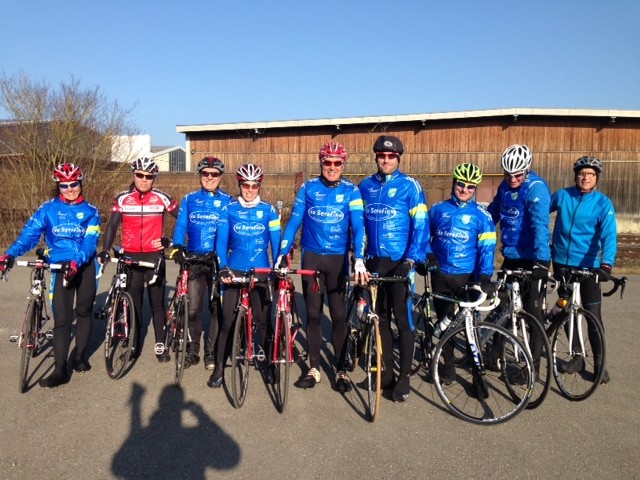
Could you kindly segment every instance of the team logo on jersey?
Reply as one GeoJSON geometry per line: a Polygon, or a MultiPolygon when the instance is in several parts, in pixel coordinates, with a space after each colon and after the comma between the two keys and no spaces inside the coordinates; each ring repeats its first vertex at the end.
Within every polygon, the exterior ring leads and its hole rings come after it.
{"type": "Polygon", "coordinates": [[[344,200],[344,194],[339,194],[337,195],[336,196],[336,202],[338,203],[342,203],[344,200]]]}
{"type": "Polygon", "coordinates": [[[520,216],[520,213],[518,209],[514,207],[508,207],[501,212],[501,216],[507,218],[516,218],[520,216]]]}
{"type": "Polygon", "coordinates": [[[391,198],[395,197],[395,196],[397,192],[397,188],[390,188],[388,192],[388,196],[391,198]]]}
{"type": "Polygon", "coordinates": [[[323,200],[325,198],[326,194],[320,192],[316,192],[315,191],[314,196],[317,201],[323,200]]]}
{"type": "Polygon", "coordinates": [[[256,236],[262,234],[265,230],[265,226],[261,224],[252,222],[253,223],[239,223],[235,224],[233,228],[234,232],[240,235],[245,236],[256,236]]]}
{"type": "Polygon", "coordinates": [[[460,230],[455,228],[451,231],[443,230],[439,230],[435,233],[439,238],[446,239],[450,239],[455,240],[461,243],[467,243],[469,240],[469,234],[465,231],[460,230]]]}
{"type": "Polygon", "coordinates": [[[215,206],[213,207],[219,208],[221,205],[221,201],[219,200],[214,200],[213,205],[215,206]]]}
{"type": "Polygon", "coordinates": [[[344,219],[344,213],[340,210],[333,207],[325,206],[315,206],[308,209],[307,213],[311,219],[317,222],[322,223],[329,224],[334,223],[338,223],[344,219]]]}
{"type": "Polygon", "coordinates": [[[257,216],[258,219],[262,219],[263,217],[264,212],[262,211],[258,211],[256,212],[257,216]]]}
{"type": "Polygon", "coordinates": [[[202,225],[211,223],[219,221],[219,214],[216,212],[207,213],[201,212],[193,212],[189,214],[189,221],[194,224],[202,225]]]}
{"type": "Polygon", "coordinates": [[[381,203],[374,203],[366,206],[365,211],[365,215],[369,220],[376,221],[383,221],[391,219],[397,216],[397,212],[395,208],[381,203]]]}
{"type": "Polygon", "coordinates": [[[464,214],[466,215],[462,215],[461,220],[463,224],[467,224],[471,221],[471,217],[472,216],[464,214]]]}
{"type": "Polygon", "coordinates": [[[77,212],[76,214],[76,218],[80,220],[84,218],[84,212],[77,212]]]}
{"type": "Polygon", "coordinates": [[[82,226],[78,225],[59,225],[52,228],[53,235],[66,237],[73,236],[84,236],[86,230],[82,226]]]}
{"type": "Polygon", "coordinates": [[[511,197],[513,200],[517,200],[518,196],[518,192],[513,192],[511,193],[511,197]]]}

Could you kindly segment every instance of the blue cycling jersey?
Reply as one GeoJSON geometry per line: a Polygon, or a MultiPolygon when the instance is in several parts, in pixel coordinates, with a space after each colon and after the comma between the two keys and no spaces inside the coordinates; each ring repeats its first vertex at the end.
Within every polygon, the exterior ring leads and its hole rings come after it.
{"type": "Polygon", "coordinates": [[[173,237],[173,245],[184,245],[185,237],[189,237],[186,247],[188,252],[203,255],[214,251],[216,235],[219,220],[222,209],[234,200],[230,195],[219,189],[214,192],[202,189],[188,193],[181,201],[173,237]]]}
{"type": "Polygon", "coordinates": [[[349,250],[352,237],[354,246],[354,254],[356,258],[364,258],[365,238],[363,216],[363,202],[359,191],[355,185],[346,179],[341,179],[337,185],[330,187],[324,184],[318,176],[305,182],[297,193],[292,209],[290,218],[285,230],[281,244],[281,254],[288,254],[294,241],[296,234],[302,224],[301,246],[303,250],[308,250],[317,254],[345,254],[349,250]]]}
{"type": "Polygon", "coordinates": [[[272,264],[269,260],[268,249],[270,243],[273,259],[277,258],[281,234],[280,217],[272,205],[261,201],[254,207],[243,207],[238,200],[234,200],[221,211],[216,242],[216,248],[221,268],[228,267],[234,270],[245,272],[253,268],[269,268],[272,264]]]}
{"type": "Polygon", "coordinates": [[[552,197],[550,211],[557,213],[553,231],[552,254],[554,262],[577,267],[596,268],[602,263],[613,266],[617,251],[617,229],[614,206],[609,198],[597,190],[583,194],[575,186],[555,192],[552,197]]]}
{"type": "Polygon", "coordinates": [[[41,235],[44,234],[48,249],[47,253],[49,260],[53,263],[68,261],[75,261],[79,266],[83,266],[95,257],[100,230],[100,215],[97,208],[80,197],[79,201],[70,203],[57,197],[42,204],[27,222],[18,238],[7,250],[7,254],[17,257],[26,253],[38,245],[41,235]]]}
{"type": "Polygon", "coordinates": [[[425,195],[421,186],[416,180],[397,170],[392,175],[382,176],[377,173],[364,179],[359,185],[365,207],[364,214],[365,228],[367,235],[367,242],[366,253],[368,258],[379,257],[385,257],[395,261],[409,259],[415,262],[423,262],[430,251],[429,240],[430,236],[425,195]]]}
{"type": "Polygon", "coordinates": [[[549,244],[550,240],[549,217],[550,192],[545,181],[531,170],[519,188],[511,189],[504,180],[500,185],[496,195],[487,210],[491,214],[494,224],[500,222],[502,253],[505,258],[535,260],[549,262],[551,257],[549,244]]]}
{"type": "Polygon", "coordinates": [[[496,242],[496,236],[495,227],[491,218],[484,208],[479,205],[473,200],[469,202],[462,202],[453,196],[452,198],[438,203],[432,206],[429,213],[432,252],[438,257],[441,271],[448,274],[467,274],[474,273],[478,279],[480,275],[492,275],[494,267],[494,257],[496,242]]]}

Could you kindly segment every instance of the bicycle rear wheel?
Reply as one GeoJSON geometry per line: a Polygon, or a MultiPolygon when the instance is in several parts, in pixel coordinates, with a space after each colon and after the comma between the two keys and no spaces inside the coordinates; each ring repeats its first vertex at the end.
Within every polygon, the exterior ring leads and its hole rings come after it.
{"type": "Polygon", "coordinates": [[[40,314],[41,306],[37,300],[31,299],[28,304],[18,345],[22,349],[21,354],[19,385],[19,392],[23,393],[27,390],[28,384],[28,371],[30,360],[36,347],[37,321],[36,321],[40,314]]]}
{"type": "Polygon", "coordinates": [[[132,351],[135,347],[137,336],[137,327],[135,319],[135,313],[132,299],[129,293],[125,292],[118,292],[116,295],[112,312],[109,318],[105,339],[105,365],[108,376],[113,379],[117,379],[121,378],[130,362],[132,351]]]}
{"type": "Polygon", "coordinates": [[[379,415],[381,395],[382,358],[382,351],[381,340],[378,322],[371,319],[367,327],[365,346],[364,369],[367,376],[367,391],[368,411],[369,421],[374,422],[379,415]]]}
{"type": "Polygon", "coordinates": [[[274,375],[276,398],[279,412],[282,413],[285,408],[288,396],[289,374],[291,360],[291,350],[290,346],[291,338],[291,332],[290,328],[291,322],[291,314],[282,312],[278,320],[278,332],[276,332],[276,338],[277,358],[274,371],[274,375]]]}
{"type": "Polygon", "coordinates": [[[248,343],[247,314],[241,307],[236,315],[233,340],[231,356],[232,382],[232,388],[231,390],[233,403],[235,408],[241,408],[245,400],[248,387],[249,374],[250,366],[248,352],[248,343]]]}
{"type": "Polygon", "coordinates": [[[462,419],[475,424],[497,424],[513,418],[526,407],[535,379],[532,360],[521,341],[507,330],[492,323],[480,322],[472,328],[475,344],[481,347],[475,352],[470,351],[465,326],[461,325],[446,333],[436,347],[432,364],[432,373],[437,392],[443,402],[453,414],[462,419]],[[499,351],[499,362],[497,368],[479,370],[474,359],[474,354],[478,355],[479,360],[484,364],[484,359],[490,357],[495,343],[499,351]],[[447,345],[453,348],[452,356],[445,363],[445,356],[450,355],[444,350],[447,345]],[[518,392],[518,399],[514,399],[513,391],[518,392]]]}
{"type": "Polygon", "coordinates": [[[175,370],[174,381],[175,385],[179,387],[181,383],[185,367],[185,360],[189,333],[188,302],[188,298],[185,294],[178,299],[176,307],[176,337],[174,338],[175,354],[175,370]]]}
{"type": "Polygon", "coordinates": [[[575,312],[571,343],[569,338],[570,332],[571,318],[568,312],[553,329],[552,353],[553,357],[553,374],[557,384],[563,396],[573,401],[579,401],[587,399],[596,390],[602,379],[605,369],[606,347],[604,332],[601,322],[590,312],[580,307],[575,312]],[[580,333],[584,344],[584,352],[580,344],[580,333]]]}
{"type": "MultiPolygon", "coordinates": [[[[519,311],[512,314],[506,313],[498,324],[504,327],[519,338],[527,348],[527,352],[531,355],[536,375],[534,386],[527,408],[532,409],[536,408],[541,405],[546,397],[550,387],[552,376],[552,359],[550,343],[544,328],[536,318],[530,314],[524,311],[519,311]]],[[[519,401],[520,389],[511,391],[515,400],[519,401]]]]}

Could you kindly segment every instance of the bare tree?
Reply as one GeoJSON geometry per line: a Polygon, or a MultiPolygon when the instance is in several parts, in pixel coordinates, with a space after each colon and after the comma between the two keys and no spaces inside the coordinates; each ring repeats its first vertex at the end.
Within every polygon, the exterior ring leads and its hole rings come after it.
{"type": "Polygon", "coordinates": [[[5,231],[0,233],[4,246],[6,237],[15,237],[25,220],[42,202],[51,196],[52,186],[51,171],[57,163],[70,162],[80,165],[87,177],[83,185],[83,193],[104,212],[112,199],[115,190],[122,188],[123,180],[122,171],[129,166],[110,162],[114,138],[121,135],[132,135],[136,133],[130,122],[132,109],[123,109],[114,101],[108,100],[98,87],[85,89],[75,77],[54,87],[47,82],[34,80],[27,74],[22,72],[12,76],[0,73],[0,108],[10,117],[0,124],[0,160],[4,178],[0,185],[0,194],[3,198],[2,215],[5,231]]]}

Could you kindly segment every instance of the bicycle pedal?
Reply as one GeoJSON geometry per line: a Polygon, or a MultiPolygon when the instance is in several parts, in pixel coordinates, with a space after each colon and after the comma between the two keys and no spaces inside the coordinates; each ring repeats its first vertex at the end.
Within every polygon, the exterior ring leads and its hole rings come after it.
{"type": "Polygon", "coordinates": [[[47,340],[52,340],[54,335],[52,330],[48,330],[44,335],[47,340]]]}
{"type": "Polygon", "coordinates": [[[18,342],[19,338],[19,335],[17,334],[11,334],[13,335],[9,335],[9,341],[14,343],[18,342]]]}

